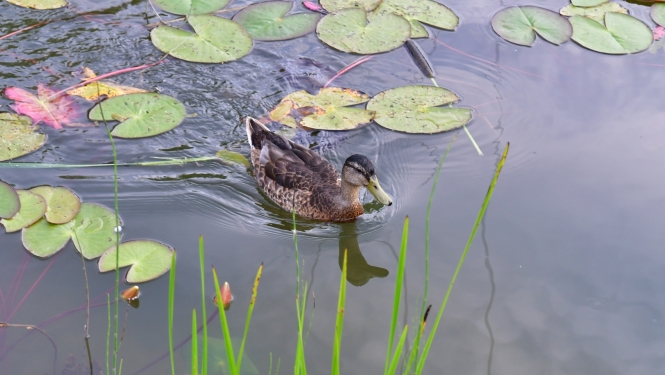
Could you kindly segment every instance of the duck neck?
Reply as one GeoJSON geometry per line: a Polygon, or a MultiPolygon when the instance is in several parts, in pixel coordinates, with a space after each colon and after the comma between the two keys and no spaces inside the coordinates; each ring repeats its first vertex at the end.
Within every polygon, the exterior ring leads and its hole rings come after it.
{"type": "Polygon", "coordinates": [[[360,205],[359,198],[359,194],[361,187],[360,185],[353,185],[342,179],[341,184],[341,188],[340,193],[338,198],[339,202],[338,203],[344,206],[351,206],[360,205]]]}

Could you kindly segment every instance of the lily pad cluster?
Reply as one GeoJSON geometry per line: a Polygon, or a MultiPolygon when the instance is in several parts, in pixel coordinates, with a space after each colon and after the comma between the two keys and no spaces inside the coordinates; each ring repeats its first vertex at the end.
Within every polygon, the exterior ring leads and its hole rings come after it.
{"type": "Polygon", "coordinates": [[[640,52],[648,48],[653,43],[653,34],[650,28],[643,22],[629,15],[627,10],[617,3],[605,0],[572,0],[571,4],[561,9],[558,14],[553,11],[533,6],[520,6],[507,8],[498,12],[492,19],[492,26],[495,32],[508,41],[520,45],[531,46],[535,42],[536,34],[555,45],[559,45],[571,39],[584,47],[598,52],[610,54],[624,54],[640,52]]]}
{"type": "Polygon", "coordinates": [[[452,130],[467,124],[472,118],[472,110],[467,108],[441,107],[457,102],[460,98],[451,91],[440,87],[421,85],[415,85],[395,88],[384,91],[371,98],[364,93],[349,88],[322,88],[316,96],[303,91],[296,91],[283,98],[270,114],[271,119],[291,127],[301,126],[308,129],[331,130],[348,130],[373,121],[383,127],[400,132],[429,134],[452,130]],[[367,102],[365,109],[348,107],[367,102]]]}
{"type": "MultiPolygon", "coordinates": [[[[0,181],[0,223],[7,233],[22,231],[22,244],[30,253],[41,258],[47,258],[62,250],[71,240],[78,251],[88,260],[100,257],[99,268],[101,272],[115,269],[115,259],[117,241],[119,237],[116,233],[117,224],[115,212],[101,205],[84,202],[72,191],[64,187],[40,186],[25,190],[17,190],[7,183],[0,181]]],[[[127,281],[135,283],[147,281],[158,277],[168,271],[174,251],[166,245],[150,240],[139,240],[119,244],[120,251],[119,267],[131,266],[126,275],[127,281]]]]}

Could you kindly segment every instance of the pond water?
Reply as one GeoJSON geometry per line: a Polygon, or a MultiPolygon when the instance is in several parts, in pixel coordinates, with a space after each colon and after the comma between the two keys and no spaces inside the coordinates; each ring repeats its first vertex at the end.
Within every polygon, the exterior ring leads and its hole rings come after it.
{"type": "MultiPolygon", "coordinates": [[[[444,164],[431,213],[430,300],[436,313],[465,244],[503,148],[510,141],[510,153],[486,215],[455,286],[424,371],[429,374],[656,374],[665,372],[665,271],[663,212],[665,205],[665,111],[662,84],[665,80],[665,50],[612,57],[587,50],[571,41],[558,47],[539,39],[531,49],[510,44],[494,34],[489,21],[498,10],[521,2],[446,0],[462,21],[455,33],[432,29],[433,39],[418,40],[436,68],[438,84],[461,95],[459,106],[473,108],[475,117],[468,127],[485,155],[480,157],[461,131],[444,164]]],[[[123,240],[149,238],[169,244],[178,251],[175,320],[175,343],[190,335],[192,309],[201,307],[197,237],[206,239],[206,266],[214,265],[236,296],[228,315],[231,332],[241,337],[255,272],[261,263],[265,266],[247,343],[247,357],[262,375],[268,373],[271,358],[281,358],[282,372],[291,372],[298,330],[294,302],[296,264],[290,214],[268,200],[246,168],[210,162],[166,167],[128,167],[119,169],[119,210],[124,223],[123,240]]],[[[338,167],[352,153],[363,153],[373,159],[382,186],[395,200],[393,207],[381,207],[366,197],[368,213],[351,224],[330,224],[298,219],[299,256],[316,303],[306,350],[310,374],[329,373],[340,274],[340,249],[349,248],[351,255],[341,366],[343,373],[376,374],[384,363],[401,231],[405,215],[411,217],[406,276],[406,311],[399,324],[417,322],[424,281],[425,210],[437,163],[456,132],[408,136],[372,124],[346,133],[302,136],[338,167]]],[[[252,52],[237,62],[211,65],[190,63],[170,58],[159,66],[114,77],[116,82],[170,95],[184,103],[191,116],[169,133],[146,139],[116,141],[119,162],[146,161],[158,156],[170,158],[212,156],[221,148],[249,154],[242,118],[265,116],[281,98],[294,89],[313,90],[359,56],[333,51],[313,35],[282,42],[255,42],[252,52]]],[[[58,20],[0,41],[0,77],[3,85],[34,89],[41,82],[60,89],[79,82],[72,74],[87,66],[99,74],[151,62],[163,56],[150,42],[147,24],[158,21],[146,1],[72,1],[72,6],[86,18],[69,9],[36,12],[0,2],[0,31],[2,35],[42,21],[58,20]]],[[[0,234],[0,318],[5,319],[18,307],[8,323],[39,325],[57,344],[56,373],[85,365],[85,286],[81,261],[71,244],[56,257],[42,260],[27,255],[19,234],[0,234]]],[[[135,374],[167,352],[167,276],[142,285],[141,307],[129,312],[121,350],[124,374],[135,374]]],[[[112,168],[0,169],[0,179],[21,188],[45,184],[67,186],[84,200],[113,207],[112,168]]],[[[49,139],[44,148],[17,161],[79,164],[112,162],[112,152],[104,127],[54,129],[42,126],[49,139]]],[[[403,47],[375,57],[336,79],[334,85],[376,94],[388,88],[412,84],[428,84],[403,47]]],[[[45,336],[16,328],[0,330],[0,374],[51,374],[54,348],[45,336]]],[[[104,367],[107,323],[106,294],[113,286],[114,274],[98,274],[95,261],[86,263],[93,308],[89,314],[92,358],[104,367]]],[[[633,15],[653,27],[648,6],[621,2],[633,15]]],[[[189,373],[187,354],[176,352],[177,374],[189,373]]],[[[166,374],[170,366],[166,358],[141,373],[166,374]]],[[[527,3],[557,10],[568,1],[534,0],[527,3]]],[[[222,337],[216,319],[210,327],[210,337],[222,337]]],[[[12,102],[0,97],[1,111],[12,102]]],[[[233,0],[230,8],[250,3],[233,0]]]]}

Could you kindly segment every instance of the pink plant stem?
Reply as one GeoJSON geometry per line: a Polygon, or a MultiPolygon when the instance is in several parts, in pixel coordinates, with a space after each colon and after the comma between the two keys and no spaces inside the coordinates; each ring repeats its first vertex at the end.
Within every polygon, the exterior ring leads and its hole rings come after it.
{"type": "Polygon", "coordinates": [[[21,300],[14,309],[11,314],[7,317],[6,322],[9,322],[18,309],[20,308],[23,302],[27,299],[34,289],[45,275],[46,273],[57,259],[63,252],[60,252],[52,259],[44,270],[40,275],[35,281],[31,287],[26,293],[21,300]]]}
{"type": "Polygon", "coordinates": [[[20,29],[5,35],[1,36],[0,35],[0,40],[2,40],[31,29],[47,24],[52,22],[54,21],[44,21],[33,25],[20,29]]]}
{"type": "Polygon", "coordinates": [[[351,64],[341,70],[327,82],[326,83],[322,88],[326,88],[333,81],[338,77],[355,67],[373,58],[375,56],[373,55],[371,56],[365,57],[358,60],[357,60],[351,64]]]}
{"type": "Polygon", "coordinates": [[[503,66],[497,63],[477,57],[464,52],[448,45],[434,38],[433,40],[438,43],[449,49],[468,57],[498,67],[515,71],[521,73],[529,75],[546,80],[546,78],[533,73],[513,68],[507,66],[503,66]]]}
{"type": "Polygon", "coordinates": [[[95,77],[81,82],[75,85],[69,87],[54,94],[50,96],[47,100],[50,101],[72,89],[113,76],[134,71],[152,67],[153,66],[163,63],[165,60],[161,59],[153,63],[146,64],[134,67],[122,69],[95,77]]]}
{"type": "MultiPolygon", "coordinates": [[[[10,283],[10,288],[8,292],[12,295],[9,302],[12,306],[14,304],[15,298],[23,277],[27,268],[28,263],[30,259],[30,255],[24,254],[21,262],[15,274],[11,284],[10,283]]],[[[8,297],[9,299],[9,294],[8,297]]]]}

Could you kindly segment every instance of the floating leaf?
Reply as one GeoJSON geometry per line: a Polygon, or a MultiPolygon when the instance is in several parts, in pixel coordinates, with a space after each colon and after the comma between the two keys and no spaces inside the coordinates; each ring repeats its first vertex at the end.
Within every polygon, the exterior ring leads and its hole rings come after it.
{"type": "MultiPolygon", "coordinates": [[[[108,98],[135,93],[144,93],[149,91],[128,86],[119,85],[109,81],[102,80],[90,83],[84,86],[72,89],[67,91],[68,94],[82,97],[90,101],[96,101],[99,97],[104,96],[108,98]]],[[[96,74],[90,68],[84,68],[84,74],[88,80],[96,77],[96,74]]]]}
{"type": "Polygon", "coordinates": [[[665,3],[656,3],[651,6],[650,13],[653,20],[659,25],[665,27],[665,3]]]}
{"type": "Polygon", "coordinates": [[[79,212],[81,207],[81,203],[79,197],[70,190],[64,187],[39,186],[34,188],[30,189],[31,192],[40,195],[45,201],[47,205],[45,216],[46,220],[53,224],[64,224],[74,219],[79,212]]]}
{"type": "Polygon", "coordinates": [[[348,130],[370,122],[374,116],[373,112],[358,108],[348,108],[347,106],[364,103],[369,100],[369,96],[356,90],[333,87],[321,88],[317,95],[312,95],[303,90],[294,92],[284,97],[270,114],[271,119],[293,127],[297,123],[308,128],[324,130],[348,130]],[[294,116],[300,118],[298,121],[294,116]]]}
{"type": "Polygon", "coordinates": [[[640,52],[649,48],[653,41],[653,34],[651,29],[641,21],[631,16],[612,12],[608,12],[605,16],[605,26],[591,19],[580,16],[574,16],[569,19],[573,27],[573,34],[572,39],[576,42],[585,47],[598,52],[610,54],[623,54],[640,52]]]}
{"type": "Polygon", "coordinates": [[[151,1],[167,12],[179,15],[196,15],[210,13],[223,8],[231,1],[229,0],[156,0],[151,1]]]}
{"type": "Polygon", "coordinates": [[[225,150],[221,150],[216,153],[217,157],[221,159],[224,163],[229,164],[239,164],[248,168],[250,167],[250,163],[245,156],[239,153],[233,151],[225,150]]]}
{"type": "Polygon", "coordinates": [[[383,0],[379,6],[370,17],[370,21],[374,20],[374,15],[378,15],[390,13],[401,16],[410,21],[415,33],[410,34],[413,37],[422,37],[423,30],[422,25],[414,24],[414,20],[439,28],[449,30],[453,30],[459,25],[459,17],[450,9],[444,5],[434,1],[428,0],[383,0]]]}
{"type": "Polygon", "coordinates": [[[320,0],[320,3],[323,8],[330,12],[334,12],[342,9],[349,8],[362,8],[366,11],[369,12],[375,9],[381,2],[381,0],[320,0]]]}
{"type": "Polygon", "coordinates": [[[40,148],[46,142],[46,135],[37,131],[37,127],[32,125],[32,121],[29,117],[8,113],[0,113],[0,161],[8,160],[22,156],[32,152],[40,148]]]}
{"type": "Polygon", "coordinates": [[[122,121],[110,132],[113,136],[124,138],[137,138],[148,137],[163,133],[173,129],[183,121],[186,115],[185,106],[173,97],[154,93],[141,93],[139,94],[131,94],[105,100],[92,108],[89,114],[90,119],[96,121],[122,121]]]}
{"type": "Polygon", "coordinates": [[[608,0],[571,0],[572,5],[579,7],[594,7],[608,2],[608,0]]]}
{"type": "Polygon", "coordinates": [[[405,86],[387,90],[375,95],[367,104],[367,109],[376,112],[375,121],[380,125],[389,129],[411,133],[437,133],[458,128],[471,121],[471,110],[464,108],[440,107],[439,106],[456,102],[459,98],[456,94],[449,90],[435,86],[415,85],[413,86],[405,86]]]}
{"type": "Polygon", "coordinates": [[[10,185],[0,180],[0,218],[10,218],[14,216],[19,211],[20,207],[20,200],[18,194],[14,188],[10,185]]]}
{"type": "Polygon", "coordinates": [[[533,45],[537,33],[546,40],[554,44],[558,45],[569,40],[572,34],[572,26],[568,20],[555,12],[545,9],[533,6],[522,6],[520,7],[512,7],[501,10],[492,18],[492,27],[497,34],[508,41],[515,44],[529,46],[533,45]]]}
{"type": "Polygon", "coordinates": [[[65,95],[53,97],[56,92],[39,83],[37,96],[23,89],[16,87],[9,87],[4,90],[4,96],[15,101],[10,107],[17,112],[30,117],[36,125],[43,121],[44,123],[57,129],[61,129],[63,125],[72,125],[71,118],[77,113],[72,106],[73,102],[65,95]]]}
{"type": "Polygon", "coordinates": [[[4,219],[0,220],[0,223],[4,226],[7,233],[18,231],[35,223],[43,217],[46,210],[46,202],[42,197],[27,190],[17,190],[16,193],[18,194],[20,202],[20,209],[15,215],[8,219],[4,219]]]}
{"type": "Polygon", "coordinates": [[[600,5],[592,7],[577,7],[571,4],[561,9],[560,14],[564,16],[571,17],[577,15],[586,17],[594,20],[604,25],[605,19],[605,14],[609,12],[628,14],[628,10],[624,8],[619,4],[614,2],[607,2],[600,5]]]}
{"type": "Polygon", "coordinates": [[[55,9],[64,7],[68,5],[68,2],[65,0],[6,0],[10,3],[21,7],[42,10],[55,9]]]}
{"type": "Polygon", "coordinates": [[[65,224],[52,224],[43,219],[22,231],[23,246],[30,252],[39,257],[49,257],[65,247],[71,237],[77,249],[87,259],[97,258],[107,249],[116,244],[116,234],[114,230],[116,224],[115,213],[107,208],[100,205],[89,203],[83,203],[79,212],[75,219],[65,224]]]}
{"type": "MultiPolygon", "coordinates": [[[[156,278],[167,272],[171,266],[171,259],[174,253],[172,249],[165,245],[154,241],[146,240],[136,240],[127,242],[120,244],[119,267],[131,266],[127,272],[126,277],[126,281],[130,283],[136,283],[148,281],[156,278]]],[[[116,261],[116,248],[114,245],[104,252],[98,262],[99,272],[105,272],[110,271],[115,269],[116,261]]]]}
{"type": "Polygon", "coordinates": [[[258,3],[248,6],[236,14],[232,19],[243,27],[254,40],[271,41],[285,40],[299,37],[314,31],[316,25],[320,18],[320,15],[311,13],[299,13],[286,16],[293,6],[293,2],[289,1],[270,1],[268,2],[258,3]]]}
{"type": "Polygon", "coordinates": [[[164,25],[161,25],[151,31],[151,40],[158,49],[175,57],[188,61],[206,63],[219,63],[236,60],[248,54],[252,47],[252,40],[249,34],[237,23],[231,20],[206,14],[206,15],[191,16],[187,18],[195,33],[190,32],[164,25]]]}
{"type": "Polygon", "coordinates": [[[317,34],[320,40],[332,47],[342,51],[363,54],[371,54],[389,51],[402,45],[409,37],[411,28],[408,22],[404,18],[388,13],[374,16],[368,25],[367,13],[362,9],[350,8],[341,10],[323,17],[317,26],[317,34]]]}

